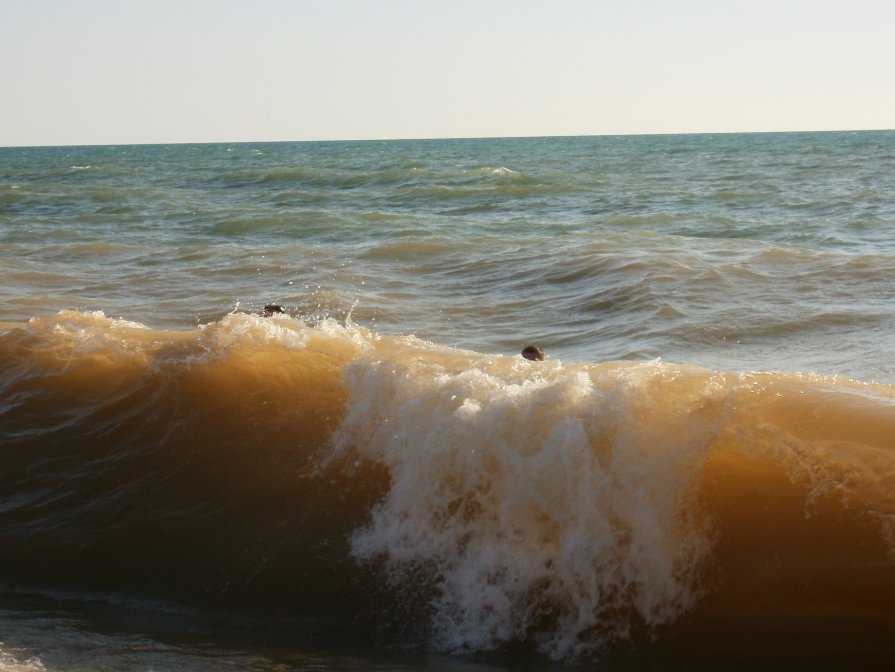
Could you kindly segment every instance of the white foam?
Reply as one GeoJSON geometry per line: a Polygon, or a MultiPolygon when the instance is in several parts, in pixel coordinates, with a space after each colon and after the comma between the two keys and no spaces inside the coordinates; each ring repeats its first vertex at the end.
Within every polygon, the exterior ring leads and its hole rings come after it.
{"type": "Polygon", "coordinates": [[[333,319],[327,319],[312,325],[284,314],[265,317],[255,314],[233,312],[214,322],[200,326],[199,344],[211,355],[222,355],[232,349],[275,344],[281,347],[298,350],[306,348],[311,339],[318,337],[355,349],[361,352],[370,348],[373,337],[367,330],[352,323],[349,318],[344,325],[333,319]]]}
{"type": "Polygon", "coordinates": [[[0,672],[43,672],[47,669],[39,658],[32,656],[22,659],[18,658],[7,650],[5,650],[2,642],[0,642],[0,672]]]}
{"type": "Polygon", "coordinates": [[[697,475],[713,431],[712,424],[687,422],[697,400],[712,396],[701,376],[699,384],[675,382],[681,371],[660,363],[602,368],[494,364],[451,371],[434,362],[416,361],[402,364],[361,359],[347,367],[344,382],[350,393],[348,412],[337,440],[341,449],[351,446],[367,457],[389,467],[391,490],[374,512],[371,523],[353,536],[353,551],[360,558],[383,558],[397,586],[420,567],[429,567],[437,585],[433,626],[437,645],[450,650],[487,650],[516,639],[536,639],[553,658],[570,657],[627,633],[634,622],[656,625],[674,619],[693,602],[697,567],[708,546],[690,507],[697,475]],[[659,392],[670,385],[676,397],[664,400],[659,392]]]}
{"type": "Polygon", "coordinates": [[[499,167],[491,170],[491,174],[499,176],[518,175],[519,173],[513,170],[506,167],[499,167]]]}

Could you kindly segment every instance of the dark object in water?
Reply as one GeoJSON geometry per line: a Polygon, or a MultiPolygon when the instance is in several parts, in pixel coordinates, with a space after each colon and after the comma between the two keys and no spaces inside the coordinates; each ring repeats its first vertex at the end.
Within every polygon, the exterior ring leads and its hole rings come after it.
{"type": "Polygon", "coordinates": [[[275,314],[285,314],[285,310],[280,306],[276,304],[269,304],[264,306],[261,312],[261,317],[269,317],[275,314]]]}
{"type": "Polygon", "coordinates": [[[541,361],[545,360],[546,355],[542,347],[538,345],[529,345],[524,348],[521,353],[524,358],[534,361],[541,361]]]}

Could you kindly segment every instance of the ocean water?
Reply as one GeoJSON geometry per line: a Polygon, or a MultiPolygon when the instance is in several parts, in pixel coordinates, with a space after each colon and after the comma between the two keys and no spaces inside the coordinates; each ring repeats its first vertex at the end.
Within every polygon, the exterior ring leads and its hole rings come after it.
{"type": "Polygon", "coordinates": [[[0,148],[0,633],[0,670],[328,670],[779,669],[892,669],[895,649],[895,131],[868,132],[86,147],[0,148]],[[543,345],[548,359],[532,363],[518,354],[529,342],[543,345]],[[260,309],[272,302],[285,312],[264,318],[260,309]]]}

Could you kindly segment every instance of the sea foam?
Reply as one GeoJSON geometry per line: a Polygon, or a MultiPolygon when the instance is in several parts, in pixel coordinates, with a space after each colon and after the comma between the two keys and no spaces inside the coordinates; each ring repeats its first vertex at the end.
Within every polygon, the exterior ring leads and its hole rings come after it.
{"type": "Polygon", "coordinates": [[[388,466],[392,481],[387,498],[375,508],[370,525],[354,534],[353,549],[360,558],[385,557],[393,584],[407,586],[406,577],[424,566],[436,576],[433,623],[437,643],[450,650],[482,650],[534,636],[550,655],[562,659],[627,633],[636,622],[651,626],[671,621],[689,607],[696,597],[696,573],[709,547],[706,532],[693,507],[698,471],[717,425],[693,422],[692,417],[713,393],[703,384],[680,386],[669,380],[682,373],[659,362],[594,369],[513,361],[450,372],[437,363],[412,362],[404,364],[363,360],[350,364],[345,375],[350,401],[340,441],[357,447],[363,455],[388,466]],[[678,397],[658,403],[657,382],[678,397]]]}

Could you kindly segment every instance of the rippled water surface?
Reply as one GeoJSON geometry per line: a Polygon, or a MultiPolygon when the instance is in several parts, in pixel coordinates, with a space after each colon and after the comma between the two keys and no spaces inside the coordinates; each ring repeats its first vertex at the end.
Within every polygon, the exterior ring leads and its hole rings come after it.
{"type": "Polygon", "coordinates": [[[657,357],[734,369],[797,369],[892,382],[893,274],[895,202],[895,134],[887,132],[677,136],[0,149],[0,240],[3,246],[0,318],[14,322],[64,309],[100,311],[160,328],[205,323],[237,308],[251,310],[273,301],[304,317],[346,316],[385,333],[412,333],[445,345],[511,353],[527,340],[540,340],[555,354],[582,360],[657,357]]]}

